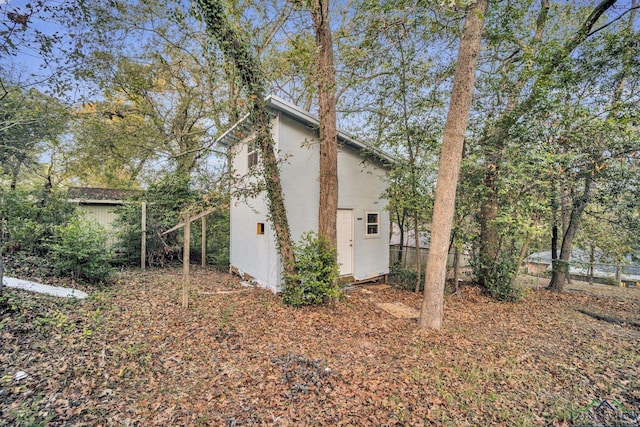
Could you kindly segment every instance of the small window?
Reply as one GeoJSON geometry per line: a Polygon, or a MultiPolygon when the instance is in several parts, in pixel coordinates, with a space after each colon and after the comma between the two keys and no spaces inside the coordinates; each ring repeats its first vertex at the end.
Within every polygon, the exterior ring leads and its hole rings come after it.
{"type": "Polygon", "coordinates": [[[379,236],[379,213],[366,213],[366,236],[379,236]]]}
{"type": "Polygon", "coordinates": [[[263,223],[257,223],[257,234],[260,235],[264,235],[265,233],[265,224],[263,223]]]}
{"type": "Polygon", "coordinates": [[[258,164],[259,154],[257,143],[254,140],[248,143],[248,168],[250,169],[254,166],[258,164]]]}

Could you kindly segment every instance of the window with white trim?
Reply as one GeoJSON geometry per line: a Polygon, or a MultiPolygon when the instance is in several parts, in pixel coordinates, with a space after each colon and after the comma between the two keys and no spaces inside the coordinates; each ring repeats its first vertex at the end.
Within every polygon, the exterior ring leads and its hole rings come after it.
{"type": "Polygon", "coordinates": [[[258,164],[259,157],[259,153],[258,146],[255,140],[253,140],[248,143],[248,168],[250,169],[254,166],[258,164]]]}
{"type": "Polygon", "coordinates": [[[375,212],[366,212],[366,231],[365,236],[370,237],[379,236],[380,232],[380,224],[379,222],[380,218],[379,213],[375,212]]]}

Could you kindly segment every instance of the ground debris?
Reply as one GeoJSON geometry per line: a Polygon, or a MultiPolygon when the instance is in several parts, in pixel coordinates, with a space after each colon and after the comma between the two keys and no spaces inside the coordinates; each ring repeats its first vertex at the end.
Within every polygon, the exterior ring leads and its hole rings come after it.
{"type": "Polygon", "coordinates": [[[230,275],[195,268],[191,283],[193,292],[189,310],[181,310],[181,270],[175,269],[123,273],[113,287],[93,292],[83,303],[9,290],[0,302],[0,426],[27,425],[278,425],[385,425],[390,426],[567,425],[572,411],[588,406],[593,400],[614,399],[629,410],[640,407],[640,366],[637,362],[640,331],[577,313],[597,306],[598,314],[622,320],[627,324],[640,321],[640,300],[533,290],[522,303],[501,303],[486,297],[479,288],[463,286],[458,293],[446,298],[443,331],[417,334],[415,322],[398,319],[375,307],[376,303],[420,307],[422,295],[390,288],[372,293],[352,292],[349,299],[327,306],[296,309],[284,306],[278,296],[259,288],[246,288],[230,275]],[[16,371],[28,372],[26,379],[13,381],[16,371]]]}

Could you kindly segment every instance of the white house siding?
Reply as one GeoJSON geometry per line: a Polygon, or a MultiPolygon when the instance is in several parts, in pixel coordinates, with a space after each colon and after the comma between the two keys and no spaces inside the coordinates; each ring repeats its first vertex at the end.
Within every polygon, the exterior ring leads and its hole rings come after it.
{"type": "Polygon", "coordinates": [[[313,131],[306,126],[281,114],[280,119],[278,148],[281,161],[281,178],[291,234],[293,240],[298,241],[303,233],[312,230],[317,231],[319,204],[319,160],[318,141],[313,131]]]}
{"type": "MultiPolygon", "coordinates": [[[[338,153],[338,175],[339,187],[338,208],[343,209],[353,209],[354,217],[354,278],[360,280],[388,273],[389,263],[388,259],[389,217],[385,209],[387,200],[380,198],[386,187],[385,170],[370,162],[363,162],[363,158],[357,150],[342,144],[338,153]],[[374,212],[379,214],[380,231],[377,237],[366,237],[366,212],[374,212]]],[[[303,233],[310,230],[317,230],[319,203],[319,160],[318,141],[314,130],[281,114],[279,130],[279,156],[286,161],[281,168],[281,175],[292,236],[297,241],[303,233]]]]}
{"type": "MultiPolygon", "coordinates": [[[[381,196],[386,187],[384,170],[379,166],[366,162],[356,149],[342,145],[338,152],[339,208],[354,210],[354,262],[353,275],[356,280],[387,274],[389,263],[389,216],[385,210],[386,202],[381,196]],[[366,212],[379,213],[379,234],[375,237],[366,237],[366,212]]],[[[280,160],[281,179],[292,239],[297,242],[306,231],[317,231],[319,204],[319,159],[317,131],[281,113],[273,121],[272,131],[276,141],[277,155],[280,160]]],[[[231,212],[230,264],[240,272],[251,275],[258,283],[275,291],[279,289],[282,280],[280,260],[276,245],[275,233],[267,222],[268,210],[265,195],[252,199],[244,198],[232,200],[231,212]],[[265,222],[265,235],[256,235],[257,222],[265,222]]],[[[236,176],[241,177],[248,172],[247,143],[253,138],[249,137],[234,146],[233,166],[236,176]]]]}
{"type": "Polygon", "coordinates": [[[113,225],[113,224],[117,217],[115,212],[116,206],[109,204],[80,204],[79,207],[81,211],[83,211],[88,219],[94,220],[99,224],[105,228],[109,236],[107,244],[112,247],[118,242],[118,238],[115,235],[117,231],[113,225]]]}
{"type": "Polygon", "coordinates": [[[354,270],[353,275],[356,280],[363,280],[368,278],[387,274],[389,270],[389,216],[386,210],[386,200],[381,197],[387,186],[385,179],[385,172],[380,166],[367,161],[363,163],[363,157],[353,148],[343,145],[338,152],[339,208],[349,208],[354,209],[354,270]],[[366,214],[368,213],[379,213],[379,234],[375,237],[366,237],[366,214]]]}
{"type": "MultiPolygon", "coordinates": [[[[259,285],[276,290],[271,284],[280,283],[279,257],[276,248],[275,233],[267,220],[268,212],[266,193],[255,198],[241,197],[234,197],[231,202],[230,213],[230,264],[242,274],[249,274],[259,285]],[[265,223],[265,235],[257,235],[257,223],[265,223]]],[[[233,166],[236,177],[245,176],[248,172],[248,142],[254,138],[250,136],[240,143],[233,146],[233,166]]]]}

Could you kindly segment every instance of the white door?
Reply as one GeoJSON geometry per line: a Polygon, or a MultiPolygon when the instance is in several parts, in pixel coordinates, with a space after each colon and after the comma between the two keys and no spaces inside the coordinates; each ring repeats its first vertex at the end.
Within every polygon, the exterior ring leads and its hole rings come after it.
{"type": "Polygon", "coordinates": [[[353,210],[349,209],[337,209],[337,226],[336,230],[337,234],[337,254],[338,262],[340,265],[340,275],[343,276],[353,274],[353,236],[354,232],[353,227],[353,210]]]}

